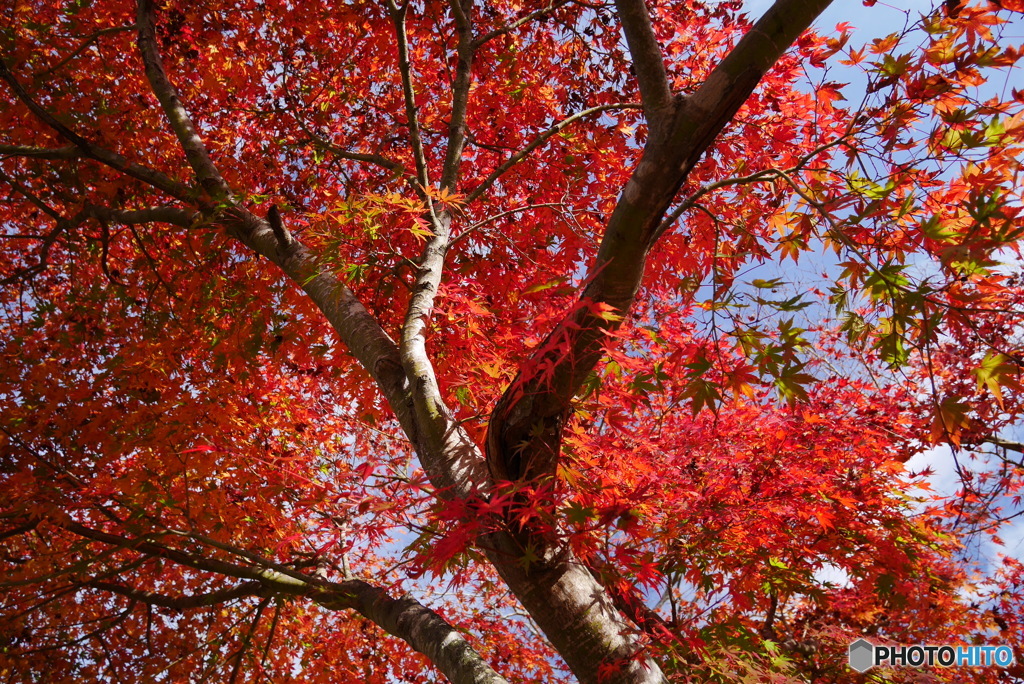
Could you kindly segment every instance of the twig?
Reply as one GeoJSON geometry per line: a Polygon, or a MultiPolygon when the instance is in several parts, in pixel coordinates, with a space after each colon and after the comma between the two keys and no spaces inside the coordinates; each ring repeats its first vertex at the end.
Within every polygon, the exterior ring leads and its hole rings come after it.
{"type": "Polygon", "coordinates": [[[51,67],[34,75],[33,78],[37,81],[52,74],[64,66],[68,63],[101,37],[105,35],[135,30],[136,26],[132,25],[117,27],[110,27],[98,30],[88,36],[80,43],[78,47],[67,56],[51,67]]]}
{"type": "Polygon", "coordinates": [[[466,197],[465,204],[469,204],[487,191],[497,179],[549,139],[573,123],[594,114],[610,111],[632,109],[642,109],[641,105],[633,103],[618,103],[614,104],[602,105],[589,108],[576,113],[554,124],[537,136],[524,148],[515,154],[499,166],[466,197]]]}

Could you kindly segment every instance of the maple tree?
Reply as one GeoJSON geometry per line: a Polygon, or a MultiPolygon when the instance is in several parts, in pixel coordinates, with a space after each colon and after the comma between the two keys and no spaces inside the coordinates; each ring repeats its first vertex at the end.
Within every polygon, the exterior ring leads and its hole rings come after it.
{"type": "MultiPolygon", "coordinates": [[[[1012,431],[1024,409],[1021,278],[1011,265],[1019,258],[1024,95],[1007,80],[1022,53],[1002,31],[1021,3],[949,1],[890,36],[859,46],[848,24],[824,35],[807,30],[828,0],[778,0],[754,23],[739,2],[516,0],[355,3],[8,0],[0,11],[0,447],[0,672],[7,681],[434,681],[440,674],[454,682],[870,681],[846,668],[846,645],[861,636],[898,643],[1022,642],[1023,567],[1010,556],[988,569],[973,564],[964,547],[998,531],[1019,506],[1024,470],[1012,431]],[[956,497],[931,496],[926,474],[907,472],[904,462],[934,444],[949,444],[963,480],[956,497]],[[767,265],[811,264],[819,282],[787,282],[767,265]],[[864,75],[864,92],[835,80],[836,65],[864,75]],[[823,567],[845,572],[846,583],[821,580],[823,567]]],[[[1003,669],[930,669],[930,681],[999,681],[1003,669]]],[[[886,671],[886,681],[922,681],[910,669],[886,671]]]]}

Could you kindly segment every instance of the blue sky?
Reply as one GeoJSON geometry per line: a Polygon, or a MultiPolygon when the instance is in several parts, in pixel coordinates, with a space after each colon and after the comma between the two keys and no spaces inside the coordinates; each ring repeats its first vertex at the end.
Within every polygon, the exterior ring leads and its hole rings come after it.
{"type": "MultiPolygon", "coordinates": [[[[934,3],[930,0],[906,0],[897,4],[881,2],[872,7],[866,7],[858,0],[835,0],[814,25],[824,33],[831,31],[837,23],[848,22],[857,29],[856,34],[860,42],[886,35],[903,28],[909,15],[912,22],[921,13],[928,11],[934,3]]],[[[759,17],[773,4],[773,0],[748,0],[744,4],[751,17],[759,17]]]]}

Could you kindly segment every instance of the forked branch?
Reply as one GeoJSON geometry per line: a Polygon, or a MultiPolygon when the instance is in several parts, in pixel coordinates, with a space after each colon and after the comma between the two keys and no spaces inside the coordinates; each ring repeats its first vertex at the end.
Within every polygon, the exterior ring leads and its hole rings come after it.
{"type": "Polygon", "coordinates": [[[675,97],[671,116],[650,122],[652,107],[661,104],[665,95],[659,80],[660,50],[656,53],[645,5],[637,0],[619,1],[622,24],[635,62],[651,130],[642,155],[611,216],[595,260],[588,273],[580,300],[542,343],[522,371],[496,404],[488,430],[487,457],[491,472],[499,479],[524,480],[554,476],[561,449],[561,429],[576,393],[601,357],[606,333],[617,328],[630,309],[643,276],[647,254],[662,231],[658,228],[687,176],[773,64],[827,6],[831,0],[779,0],[739,42],[691,97],[675,97]]]}

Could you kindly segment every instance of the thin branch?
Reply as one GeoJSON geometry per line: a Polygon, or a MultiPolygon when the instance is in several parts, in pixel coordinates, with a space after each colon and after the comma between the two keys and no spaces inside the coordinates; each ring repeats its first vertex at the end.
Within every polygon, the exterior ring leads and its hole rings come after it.
{"type": "Polygon", "coordinates": [[[66,160],[80,158],[82,154],[81,150],[75,146],[68,146],[57,148],[38,148],[30,146],[18,145],[0,145],[0,155],[7,157],[19,157],[52,160],[66,160]]]}
{"type": "Polygon", "coordinates": [[[101,254],[100,263],[102,272],[109,282],[126,288],[126,284],[114,277],[109,267],[110,230],[108,222],[102,218],[97,218],[101,228],[101,254]]]}
{"type": "Polygon", "coordinates": [[[43,243],[40,249],[38,263],[12,275],[0,280],[0,286],[5,286],[10,283],[30,277],[45,270],[48,265],[50,251],[57,240],[63,233],[78,226],[88,218],[88,214],[84,211],[71,218],[66,218],[48,205],[34,193],[19,182],[0,171],[0,179],[26,198],[31,203],[56,222],[55,227],[45,235],[35,237],[43,243]]]}
{"type": "Polygon", "coordinates": [[[197,595],[170,596],[138,589],[123,585],[100,581],[88,581],[87,586],[98,590],[116,594],[150,605],[182,611],[204,607],[209,607],[247,596],[261,596],[267,592],[263,584],[257,581],[251,581],[243,583],[235,587],[197,595]]]}
{"type": "MultiPolygon", "coordinates": [[[[266,559],[246,550],[235,547],[197,533],[167,529],[165,533],[195,541],[207,546],[244,559],[258,567],[269,568],[285,574],[295,573],[294,569],[266,559]]],[[[304,578],[300,572],[296,577],[304,578]]]]}
{"type": "Polygon", "coordinates": [[[515,154],[499,166],[466,197],[465,204],[468,204],[482,195],[506,172],[542,145],[549,139],[573,123],[594,114],[610,111],[632,109],[641,109],[640,105],[632,103],[615,103],[617,104],[601,105],[589,108],[576,113],[554,124],[536,137],[524,148],[515,154]]]}
{"type": "MultiPolygon", "coordinates": [[[[615,582],[602,581],[603,577],[595,568],[587,567],[595,579],[605,587],[617,609],[630,619],[641,631],[663,642],[686,648],[687,644],[676,634],[672,626],[654,610],[645,605],[642,598],[635,589],[627,589],[615,582]]],[[[682,654],[686,659],[692,661],[695,655],[689,648],[682,654]]]]}
{"type": "Polygon", "coordinates": [[[507,216],[532,210],[538,208],[564,207],[566,205],[562,202],[547,202],[545,203],[538,203],[517,207],[494,214],[483,219],[469,226],[452,239],[450,244],[453,245],[467,237],[474,232],[487,225],[497,221],[507,216]]]}
{"type": "MultiPolygon", "coordinates": [[[[106,615],[91,622],[106,622],[97,629],[70,640],[61,639],[56,642],[19,652],[22,657],[26,655],[43,653],[67,648],[81,643],[90,639],[96,639],[100,644],[104,644],[103,640],[97,638],[102,634],[112,629],[125,620],[135,610],[135,604],[131,603],[117,615],[106,615]]],[[[107,651],[108,659],[112,655],[107,651]]]]}
{"type": "Polygon", "coordinates": [[[716,190],[733,185],[743,185],[755,182],[771,180],[779,178],[784,174],[791,174],[799,171],[816,156],[829,149],[844,143],[847,139],[848,133],[828,143],[824,144],[804,155],[791,167],[783,171],[773,168],[766,169],[744,176],[726,178],[707,185],[697,190],[683,200],[672,212],[668,213],[654,233],[655,241],[679,219],[686,211],[695,206],[698,200],[704,196],[716,190]]]}
{"type": "Polygon", "coordinates": [[[138,45],[145,68],[147,78],[185,154],[201,185],[213,198],[221,200],[231,198],[230,188],[213,163],[187,111],[181,102],[176,90],[167,77],[156,43],[153,0],[139,0],[137,17],[138,45]]]}
{"type": "Polygon", "coordinates": [[[654,238],[657,239],[667,230],[687,211],[695,206],[702,197],[718,189],[735,185],[743,185],[764,180],[771,180],[778,177],[777,169],[766,169],[744,176],[727,178],[704,186],[687,197],[671,212],[665,217],[654,233],[654,238]]]}
{"type": "Polygon", "coordinates": [[[37,528],[41,520],[36,519],[16,527],[6,530],[0,531],[0,541],[27,533],[37,528]]]}
{"type": "MultiPolygon", "coordinates": [[[[152,674],[152,679],[156,681],[161,681],[164,674],[172,669],[180,663],[184,662],[199,653],[216,644],[227,641],[227,636],[240,624],[245,620],[252,611],[247,611],[235,619],[222,630],[213,633],[208,639],[189,650],[171,662],[166,664],[163,668],[152,674]]],[[[212,633],[213,629],[211,626],[210,630],[212,633]]]]}
{"type": "Polygon", "coordinates": [[[290,250],[283,252],[279,249],[279,243],[269,222],[242,208],[235,207],[224,212],[218,220],[229,234],[241,241],[246,246],[274,263],[297,285],[304,291],[322,312],[349,351],[371,375],[380,388],[407,434],[415,440],[416,431],[415,418],[407,402],[406,379],[397,345],[346,284],[329,270],[321,266],[317,255],[296,238],[290,250]]]}
{"type": "MultiPolygon", "coordinates": [[[[32,584],[39,585],[43,583],[63,576],[74,575],[89,568],[93,564],[102,562],[113,557],[114,551],[103,553],[90,558],[83,558],[65,569],[56,571],[34,578],[30,581],[25,580],[5,582],[1,585],[5,587],[24,586],[32,584]]],[[[80,588],[80,582],[76,580],[69,580],[68,584],[48,590],[42,590],[35,598],[46,597],[16,614],[6,614],[5,618],[12,621],[32,613],[64,596],[77,592],[80,588]]],[[[93,578],[100,580],[134,570],[147,562],[147,558],[139,558],[123,565],[106,571],[93,578]]]]}
{"type": "Polygon", "coordinates": [[[258,604],[250,629],[246,633],[235,657],[235,662],[228,684],[235,684],[240,673],[244,655],[250,644],[265,610],[270,601],[270,598],[266,598],[258,604]]]}
{"type": "Polygon", "coordinates": [[[166,546],[152,541],[151,535],[132,539],[96,530],[72,521],[61,521],[59,526],[79,536],[113,546],[169,560],[194,569],[244,579],[257,580],[280,591],[288,593],[300,593],[308,582],[300,572],[287,574],[267,568],[255,568],[193,554],[166,546]]]}
{"type": "Polygon", "coordinates": [[[317,134],[296,114],[294,120],[310,138],[310,142],[316,147],[332,154],[342,159],[372,164],[395,173],[401,176],[409,175],[409,171],[402,164],[378,154],[357,153],[346,150],[317,134]]]}
{"type": "Polygon", "coordinates": [[[398,52],[398,64],[401,77],[406,116],[412,149],[417,171],[417,179],[424,193],[429,184],[428,167],[420,133],[414,88],[412,80],[412,69],[409,58],[409,48],[406,28],[407,2],[400,7],[393,0],[388,0],[388,6],[395,29],[398,52]]]}
{"type": "Polygon", "coordinates": [[[181,299],[160,272],[160,265],[157,259],[149,252],[144,241],[134,225],[129,223],[127,226],[130,233],[131,233],[136,245],[150,266],[152,274],[157,282],[165,291],[170,301],[181,301],[181,299]]]}
{"type": "Polygon", "coordinates": [[[41,198],[18,181],[0,170],[0,180],[9,185],[28,200],[32,204],[51,218],[59,222],[65,219],[61,214],[44,202],[41,198]]]}
{"type": "Polygon", "coordinates": [[[760,630],[761,636],[765,639],[776,640],[776,635],[774,625],[776,619],[778,606],[778,592],[773,586],[769,592],[770,601],[764,622],[760,630]]]}
{"type": "Polygon", "coordinates": [[[572,2],[574,0],[558,0],[549,3],[544,7],[533,11],[516,20],[511,23],[491,31],[477,38],[474,42],[474,47],[477,48],[495,38],[513,31],[517,29],[523,25],[543,16],[545,16],[557,9],[572,2]]]}
{"type": "Polygon", "coordinates": [[[280,618],[282,601],[279,597],[275,602],[274,614],[273,615],[266,642],[264,646],[260,664],[261,668],[265,667],[266,661],[268,657],[280,618]]]}
{"type": "Polygon", "coordinates": [[[34,75],[34,79],[37,81],[50,75],[57,71],[67,64],[100,38],[106,35],[135,30],[135,25],[117,27],[110,27],[98,30],[89,35],[80,43],[78,47],[67,56],[51,67],[34,75]]]}
{"type": "Polygon", "coordinates": [[[73,217],[69,218],[62,216],[34,193],[15,179],[0,171],[0,179],[26,198],[35,206],[56,221],[55,228],[43,236],[30,236],[43,242],[40,252],[39,263],[0,281],[0,286],[42,272],[48,265],[49,253],[59,236],[90,218],[94,218],[100,222],[103,232],[103,256],[102,267],[108,278],[113,282],[119,282],[112,278],[107,269],[107,253],[109,234],[107,223],[130,225],[141,223],[162,222],[189,227],[197,225],[200,214],[183,209],[171,207],[158,207],[132,211],[112,210],[95,206],[88,206],[73,217]]]}
{"type": "Polygon", "coordinates": [[[408,175],[409,171],[401,164],[381,155],[351,152],[310,133],[311,142],[318,147],[341,159],[372,164],[402,176],[408,175]]]}

